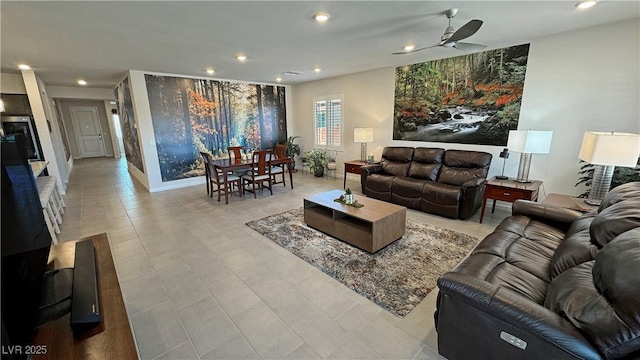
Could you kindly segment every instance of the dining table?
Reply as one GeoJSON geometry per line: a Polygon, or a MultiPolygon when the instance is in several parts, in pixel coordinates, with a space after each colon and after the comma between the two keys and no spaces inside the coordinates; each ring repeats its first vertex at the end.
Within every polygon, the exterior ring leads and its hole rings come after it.
{"type": "MultiPolygon", "coordinates": [[[[226,184],[226,174],[235,171],[247,169],[251,169],[253,167],[253,163],[251,159],[233,158],[220,158],[218,159],[211,159],[210,162],[214,167],[219,169],[222,174],[224,174],[224,180],[226,184]]],[[[292,167],[293,159],[289,157],[280,157],[271,159],[271,166],[276,166],[286,164],[289,175],[291,189],[294,189],[293,184],[292,167]]],[[[228,192],[225,192],[225,200],[228,205],[228,192]]]]}

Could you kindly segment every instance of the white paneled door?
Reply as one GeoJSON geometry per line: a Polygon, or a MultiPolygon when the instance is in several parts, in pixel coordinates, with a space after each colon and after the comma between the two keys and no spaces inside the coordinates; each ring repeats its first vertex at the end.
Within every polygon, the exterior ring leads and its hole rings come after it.
{"type": "Polygon", "coordinates": [[[106,155],[101,126],[99,119],[98,106],[69,106],[71,116],[80,153],[82,158],[93,157],[102,157],[106,155]]]}

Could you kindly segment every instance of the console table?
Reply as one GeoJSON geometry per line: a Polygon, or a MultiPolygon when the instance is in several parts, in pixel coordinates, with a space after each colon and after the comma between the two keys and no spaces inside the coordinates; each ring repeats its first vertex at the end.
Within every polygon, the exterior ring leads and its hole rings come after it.
{"type": "Polygon", "coordinates": [[[495,204],[496,200],[511,202],[520,199],[535,201],[537,200],[540,186],[541,186],[543,181],[533,180],[529,183],[520,183],[510,179],[500,180],[493,177],[485,182],[485,188],[481,213],[480,220],[479,222],[482,223],[485,211],[487,200],[493,199],[492,214],[495,209],[495,204]]]}
{"type": "MultiPolygon", "coordinates": [[[[37,329],[33,344],[41,349],[40,355],[33,355],[32,359],[139,359],[137,352],[123,300],[106,234],[92,236],[95,249],[99,304],[101,317],[101,323],[93,328],[75,336],[70,326],[70,313],[56,320],[46,323],[37,329]]],[[[48,265],[54,269],[74,266],[75,245],[77,241],[68,241],[51,247],[48,265]]]]}

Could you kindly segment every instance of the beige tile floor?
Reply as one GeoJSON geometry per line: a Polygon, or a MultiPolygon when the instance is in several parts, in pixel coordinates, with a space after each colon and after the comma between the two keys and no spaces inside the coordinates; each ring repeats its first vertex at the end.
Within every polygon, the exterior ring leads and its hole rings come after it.
{"type": "MultiPolygon", "coordinates": [[[[140,357],[148,359],[437,359],[437,341],[433,318],[437,290],[433,291],[407,316],[401,319],[386,311],[247,227],[245,222],[301,206],[304,196],[341,187],[342,179],[315,178],[309,174],[294,173],[295,190],[276,185],[273,197],[263,191],[255,201],[252,196],[232,197],[228,206],[207,197],[204,185],[150,194],[129,176],[124,159],[103,159],[76,160],[69,182],[65,199],[67,206],[60,241],[73,240],[107,231],[140,357]]],[[[508,214],[499,210],[485,217],[484,225],[478,223],[478,215],[466,221],[456,221],[409,210],[407,217],[483,238],[508,214]]],[[[348,180],[348,185],[359,194],[359,179],[348,180]]]]}

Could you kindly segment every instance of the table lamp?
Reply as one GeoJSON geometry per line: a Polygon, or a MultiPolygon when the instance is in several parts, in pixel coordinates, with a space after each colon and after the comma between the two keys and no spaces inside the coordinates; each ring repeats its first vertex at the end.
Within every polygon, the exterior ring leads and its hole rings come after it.
{"type": "Polygon", "coordinates": [[[373,142],[373,128],[354,128],[354,142],[361,143],[361,160],[366,162],[367,158],[367,143],[373,142]]]}
{"type": "Polygon", "coordinates": [[[523,131],[513,130],[509,132],[507,147],[510,150],[521,153],[517,177],[514,181],[522,183],[528,183],[532,182],[528,179],[532,154],[544,154],[549,153],[553,131],[539,131],[527,130],[523,131]]]}
{"type": "Polygon", "coordinates": [[[636,167],[640,153],[640,135],[627,133],[601,132],[585,132],[579,155],[580,159],[588,163],[595,165],[591,187],[588,197],[585,201],[587,204],[599,206],[610,187],[615,166],[636,167]]]}
{"type": "Polygon", "coordinates": [[[500,158],[503,158],[503,165],[502,174],[503,175],[494,177],[497,179],[504,180],[508,179],[508,177],[506,176],[504,176],[504,172],[506,163],[506,159],[508,159],[510,154],[509,153],[508,148],[504,148],[502,152],[499,155],[500,158]]]}

